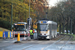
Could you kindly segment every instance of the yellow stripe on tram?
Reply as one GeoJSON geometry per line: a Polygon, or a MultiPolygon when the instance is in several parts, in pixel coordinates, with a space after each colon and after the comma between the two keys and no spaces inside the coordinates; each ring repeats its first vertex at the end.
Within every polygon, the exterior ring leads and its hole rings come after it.
{"type": "Polygon", "coordinates": [[[50,32],[48,31],[50,30],[46,31],[46,33],[50,32]]]}

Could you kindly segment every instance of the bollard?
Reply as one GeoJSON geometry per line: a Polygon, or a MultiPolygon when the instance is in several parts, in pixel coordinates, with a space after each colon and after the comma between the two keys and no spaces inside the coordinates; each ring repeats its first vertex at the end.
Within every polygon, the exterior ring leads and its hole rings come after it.
{"type": "Polygon", "coordinates": [[[15,43],[21,43],[20,40],[20,33],[18,33],[17,40],[15,43]]]}
{"type": "Polygon", "coordinates": [[[17,41],[20,41],[20,33],[18,33],[17,41]]]}

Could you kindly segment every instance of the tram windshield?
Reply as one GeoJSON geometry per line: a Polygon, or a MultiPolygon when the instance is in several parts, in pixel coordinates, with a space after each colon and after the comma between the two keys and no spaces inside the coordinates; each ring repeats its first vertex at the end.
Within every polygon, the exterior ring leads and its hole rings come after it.
{"type": "Polygon", "coordinates": [[[25,26],[23,25],[14,25],[14,31],[24,31],[25,30],[25,26]]]}
{"type": "Polygon", "coordinates": [[[48,29],[48,24],[40,24],[40,31],[47,31],[48,29]]]}

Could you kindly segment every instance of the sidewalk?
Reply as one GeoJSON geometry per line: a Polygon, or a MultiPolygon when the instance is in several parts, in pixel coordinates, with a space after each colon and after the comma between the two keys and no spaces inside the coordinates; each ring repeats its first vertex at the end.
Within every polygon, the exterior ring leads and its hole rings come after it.
{"type": "Polygon", "coordinates": [[[7,42],[13,42],[17,40],[9,39],[0,39],[0,43],[7,42]]]}
{"type": "MultiPolygon", "coordinates": [[[[0,39],[0,43],[7,42],[13,42],[13,43],[17,41],[17,36],[16,38],[12,39],[14,38],[6,39],[1,38],[3,39],[0,39]]],[[[23,37],[21,37],[20,40],[21,42],[23,39],[23,37]]]]}

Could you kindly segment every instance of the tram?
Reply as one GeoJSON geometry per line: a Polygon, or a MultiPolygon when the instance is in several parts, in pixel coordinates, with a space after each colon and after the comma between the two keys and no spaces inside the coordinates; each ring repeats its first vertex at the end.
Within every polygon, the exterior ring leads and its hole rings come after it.
{"type": "Polygon", "coordinates": [[[41,19],[43,20],[39,20],[37,23],[37,38],[40,39],[51,39],[57,36],[57,23],[53,21],[51,21],[47,19],[41,19]]]}

